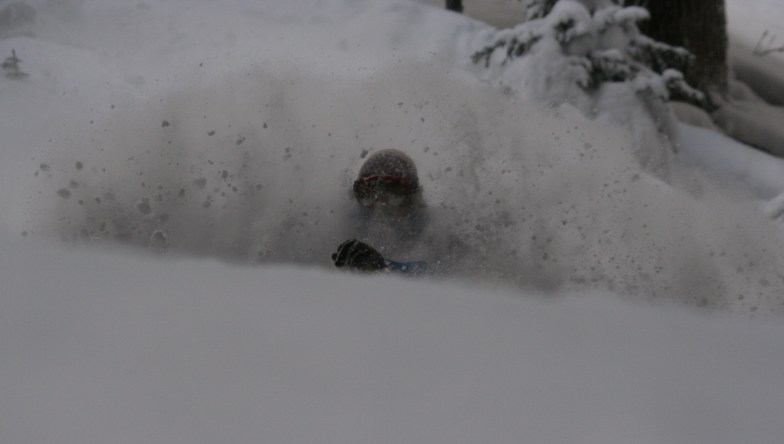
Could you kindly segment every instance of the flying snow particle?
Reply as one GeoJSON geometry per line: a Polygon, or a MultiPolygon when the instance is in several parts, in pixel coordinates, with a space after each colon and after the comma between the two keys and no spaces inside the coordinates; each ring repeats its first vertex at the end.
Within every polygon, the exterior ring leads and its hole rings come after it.
{"type": "Polygon", "coordinates": [[[142,200],[136,204],[136,207],[139,212],[145,215],[149,215],[152,211],[152,207],[151,206],[148,198],[144,196],[144,198],[140,199],[142,200]]]}
{"type": "Polygon", "coordinates": [[[160,252],[164,252],[168,248],[169,244],[168,238],[165,232],[159,229],[154,231],[151,235],[148,242],[148,248],[160,252]]]}

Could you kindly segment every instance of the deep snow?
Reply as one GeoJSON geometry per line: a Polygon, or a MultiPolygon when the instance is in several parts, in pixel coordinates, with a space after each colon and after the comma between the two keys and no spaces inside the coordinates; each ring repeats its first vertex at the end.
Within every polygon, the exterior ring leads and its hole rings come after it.
{"type": "Polygon", "coordinates": [[[380,443],[405,442],[453,443],[500,442],[650,443],[673,442],[725,444],[777,442],[782,432],[784,354],[780,322],[703,315],[681,309],[640,307],[604,294],[564,294],[558,301],[496,289],[380,277],[362,278],[312,269],[231,266],[211,261],[167,261],[82,250],[67,250],[6,239],[0,259],[0,439],[7,444],[34,442],[42,444],[271,442],[380,443]]]}
{"type": "Polygon", "coordinates": [[[779,313],[784,309],[781,225],[759,208],[781,190],[781,163],[716,134],[682,125],[679,151],[669,172],[657,178],[642,168],[627,128],[589,119],[569,105],[549,109],[523,95],[478,80],[464,56],[494,30],[481,23],[405,1],[165,1],[136,3],[83,0],[54,3],[41,1],[35,36],[0,40],[0,58],[15,48],[29,77],[20,82],[0,78],[0,382],[0,442],[213,442],[220,441],[433,442],[524,441],[541,442],[775,442],[781,433],[783,351],[779,313]],[[416,160],[433,219],[421,242],[387,252],[397,259],[428,259],[444,274],[431,280],[403,281],[387,276],[369,278],[332,271],[328,256],[339,242],[355,234],[349,185],[367,153],[385,147],[403,148],[416,160]],[[628,300],[667,301],[666,307],[643,306],[628,300]]]}

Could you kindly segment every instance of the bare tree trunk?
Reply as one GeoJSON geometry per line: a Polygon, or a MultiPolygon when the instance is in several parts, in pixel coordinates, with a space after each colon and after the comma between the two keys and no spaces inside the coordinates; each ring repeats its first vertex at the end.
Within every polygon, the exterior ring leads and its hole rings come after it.
{"type": "Polygon", "coordinates": [[[446,9],[460,13],[463,11],[462,0],[446,0],[446,9]]]}
{"type": "Polygon", "coordinates": [[[641,25],[642,32],[655,39],[671,45],[684,47],[695,56],[695,62],[684,72],[687,82],[704,91],[715,91],[723,94],[727,89],[728,68],[727,57],[728,44],[725,5],[724,0],[635,0],[627,3],[636,3],[647,8],[651,15],[651,20],[641,25]]]}

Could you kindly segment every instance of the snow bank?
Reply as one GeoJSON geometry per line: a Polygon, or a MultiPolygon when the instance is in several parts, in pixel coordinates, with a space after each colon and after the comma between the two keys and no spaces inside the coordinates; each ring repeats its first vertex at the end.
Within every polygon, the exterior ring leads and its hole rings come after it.
{"type": "Polygon", "coordinates": [[[581,294],[554,301],[500,291],[387,278],[359,278],[344,274],[292,268],[244,268],[203,261],[162,261],[85,251],[64,251],[4,240],[0,257],[2,358],[0,362],[0,426],[4,444],[34,442],[42,444],[272,442],[378,443],[405,442],[453,443],[500,442],[708,442],[713,443],[776,442],[782,433],[784,353],[780,323],[743,320],[635,306],[608,296],[581,294]]]}
{"type": "Polygon", "coordinates": [[[773,106],[757,98],[752,100],[731,100],[714,113],[715,120],[727,134],[735,139],[780,157],[784,157],[784,130],[780,124],[784,119],[784,107],[773,106]]]}
{"type": "Polygon", "coordinates": [[[784,153],[784,132],[780,123],[784,115],[784,80],[781,75],[784,65],[784,53],[780,50],[784,45],[784,27],[781,22],[784,17],[784,3],[779,0],[760,0],[753,2],[743,2],[736,0],[729,0],[727,4],[728,22],[728,31],[730,35],[730,47],[729,56],[733,74],[737,81],[732,85],[729,103],[725,104],[715,116],[716,121],[725,129],[726,133],[736,139],[781,157],[784,153]],[[743,89],[750,91],[737,91],[743,89]]]}
{"type": "Polygon", "coordinates": [[[722,180],[727,184],[741,183],[750,186],[754,191],[754,195],[763,202],[772,199],[784,190],[784,160],[755,149],[751,149],[747,146],[714,131],[701,128],[682,123],[679,127],[680,140],[678,160],[693,168],[701,169],[708,172],[715,178],[722,180]]]}
{"type": "MultiPolygon", "coordinates": [[[[512,27],[522,22],[525,18],[526,4],[521,0],[463,0],[464,14],[500,28],[507,27],[512,27]]],[[[412,0],[431,5],[431,6],[444,9],[445,4],[445,0],[412,0]]]]}
{"type": "MultiPolygon", "coordinates": [[[[781,77],[781,73],[784,69],[784,60],[767,55],[765,56],[755,55],[752,48],[736,43],[730,47],[730,61],[734,75],[739,80],[751,86],[755,93],[769,103],[779,107],[784,106],[784,81],[781,77]]],[[[780,44],[784,45],[784,38],[780,44]]]]}

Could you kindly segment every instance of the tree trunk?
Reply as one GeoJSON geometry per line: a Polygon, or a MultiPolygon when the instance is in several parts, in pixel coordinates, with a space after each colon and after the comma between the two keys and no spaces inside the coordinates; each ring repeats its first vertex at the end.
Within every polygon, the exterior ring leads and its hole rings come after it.
{"type": "Polygon", "coordinates": [[[627,3],[638,4],[647,8],[652,18],[646,23],[641,23],[641,30],[652,38],[671,45],[684,47],[695,56],[694,63],[689,66],[684,74],[689,83],[701,90],[718,92],[723,95],[727,90],[728,69],[727,56],[728,44],[725,5],[724,0],[635,0],[627,3]]]}
{"type": "Polygon", "coordinates": [[[460,13],[463,11],[462,0],[446,0],[446,9],[460,13]]]}

